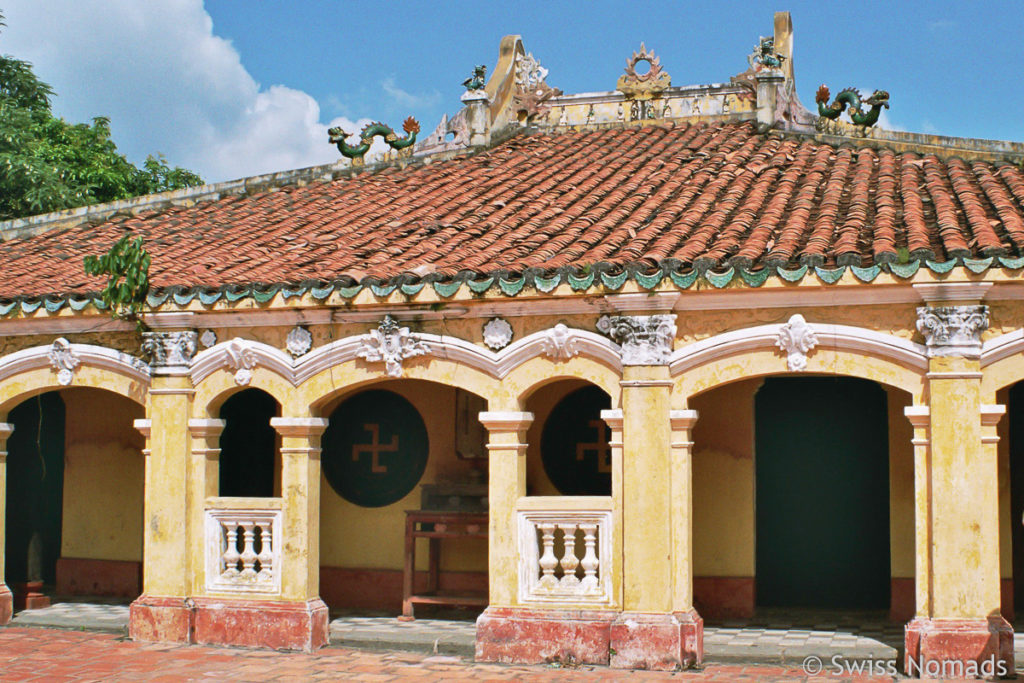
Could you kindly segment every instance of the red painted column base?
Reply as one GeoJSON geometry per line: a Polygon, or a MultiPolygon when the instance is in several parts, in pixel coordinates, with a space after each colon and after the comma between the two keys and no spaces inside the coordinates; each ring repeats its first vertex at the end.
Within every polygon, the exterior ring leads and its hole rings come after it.
{"type": "Polygon", "coordinates": [[[618,613],[595,610],[567,610],[488,607],[477,619],[475,657],[477,661],[529,664],[553,662],[608,665],[610,626],[618,613]]]}
{"type": "Polygon", "coordinates": [[[213,644],[258,647],[311,652],[328,644],[328,608],[320,598],[299,602],[242,600],[205,597],[194,598],[195,614],[194,642],[198,644],[213,644]]]}
{"type": "Polygon", "coordinates": [[[661,670],[675,670],[690,667],[701,663],[703,659],[703,621],[695,609],[687,612],[671,614],[632,613],[628,612],[621,613],[612,624],[610,632],[611,666],[615,668],[661,670]]]}
{"type": "Polygon", "coordinates": [[[1013,628],[1000,615],[986,619],[945,619],[916,617],[905,626],[905,675],[926,678],[983,678],[988,679],[1005,677],[1014,673],[1013,628]]]}
{"type": "Polygon", "coordinates": [[[143,594],[131,603],[129,614],[129,635],[134,641],[191,643],[194,623],[194,611],[190,600],[182,597],[162,597],[143,594]]]}
{"type": "Polygon", "coordinates": [[[13,595],[9,588],[4,583],[0,582],[0,627],[10,623],[13,615],[13,595]]]}

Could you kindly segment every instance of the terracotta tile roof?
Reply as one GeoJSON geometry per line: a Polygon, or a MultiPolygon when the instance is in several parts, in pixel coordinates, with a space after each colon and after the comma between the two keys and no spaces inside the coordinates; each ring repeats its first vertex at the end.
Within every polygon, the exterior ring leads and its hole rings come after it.
{"type": "Polygon", "coordinates": [[[802,138],[757,134],[751,123],[601,130],[516,137],[479,155],[230,198],[51,231],[33,237],[0,243],[0,297],[95,291],[101,282],[83,274],[82,256],[103,251],[126,230],[143,236],[153,257],[151,277],[154,287],[185,286],[220,287],[231,284],[343,280],[411,283],[419,279],[442,280],[474,274],[637,269],[641,271],[799,266],[867,265],[919,259],[1024,255],[1024,172],[1015,166],[872,149],[835,148],[802,138]]]}

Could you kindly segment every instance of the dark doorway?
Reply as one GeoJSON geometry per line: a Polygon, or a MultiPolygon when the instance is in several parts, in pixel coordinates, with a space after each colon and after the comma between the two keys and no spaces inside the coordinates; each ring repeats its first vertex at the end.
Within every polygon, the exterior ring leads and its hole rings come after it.
{"type": "Polygon", "coordinates": [[[1007,401],[1008,408],[1011,494],[1011,508],[1010,523],[1012,531],[1013,579],[1014,593],[1014,613],[1020,615],[1024,609],[1024,520],[1024,465],[1024,382],[1016,384],[1010,388],[1007,401]]]}
{"type": "Polygon", "coordinates": [[[230,397],[221,408],[219,416],[227,422],[220,438],[219,492],[221,496],[258,497],[273,497],[275,493],[275,480],[277,441],[276,431],[270,424],[270,419],[280,414],[277,401],[266,392],[256,389],[246,389],[230,397]]]}
{"type": "Polygon", "coordinates": [[[5,575],[7,583],[18,583],[31,580],[41,580],[48,585],[56,583],[56,564],[61,552],[65,433],[65,404],[57,392],[36,395],[9,411],[7,422],[14,424],[14,431],[8,439],[5,547],[5,575]],[[30,553],[32,539],[37,533],[39,540],[30,553]]]}
{"type": "Polygon", "coordinates": [[[756,532],[756,593],[759,606],[881,609],[890,606],[889,473],[887,398],[884,390],[874,382],[852,378],[768,378],[755,397],[756,532]]]}

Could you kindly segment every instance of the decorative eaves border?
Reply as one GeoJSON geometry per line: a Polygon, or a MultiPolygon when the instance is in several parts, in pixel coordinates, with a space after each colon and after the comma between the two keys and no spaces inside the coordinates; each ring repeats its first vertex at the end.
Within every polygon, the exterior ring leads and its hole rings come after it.
{"type": "MultiPolygon", "coordinates": [[[[993,256],[981,259],[960,258],[942,262],[928,260],[861,267],[852,265],[833,268],[805,265],[795,269],[767,266],[754,270],[732,267],[720,272],[691,270],[686,273],[662,269],[649,275],[634,269],[624,269],[617,273],[591,271],[579,277],[572,272],[556,273],[549,277],[529,272],[515,279],[496,276],[475,280],[469,276],[448,281],[379,284],[371,282],[352,284],[343,281],[318,282],[235,285],[216,288],[174,286],[149,294],[146,302],[153,310],[170,303],[184,307],[197,301],[205,307],[224,302],[230,305],[249,298],[258,304],[266,304],[279,295],[285,300],[309,295],[316,301],[325,301],[334,294],[349,301],[368,289],[375,297],[384,298],[397,294],[413,297],[429,286],[441,298],[453,298],[464,286],[474,296],[494,292],[513,298],[529,286],[540,293],[549,293],[565,283],[575,292],[585,292],[595,287],[617,292],[631,279],[643,290],[651,291],[669,281],[679,290],[686,290],[701,282],[719,290],[739,281],[751,288],[760,287],[773,275],[788,283],[798,283],[813,274],[823,284],[835,284],[849,271],[861,282],[869,283],[885,272],[902,279],[911,279],[923,268],[937,275],[946,275],[958,266],[978,275],[995,266],[1016,271],[1024,269],[1024,257],[993,256]]],[[[16,314],[32,314],[41,309],[56,314],[66,307],[76,312],[91,306],[100,311],[108,310],[106,305],[97,295],[72,295],[21,297],[0,303],[0,317],[16,314]]]]}

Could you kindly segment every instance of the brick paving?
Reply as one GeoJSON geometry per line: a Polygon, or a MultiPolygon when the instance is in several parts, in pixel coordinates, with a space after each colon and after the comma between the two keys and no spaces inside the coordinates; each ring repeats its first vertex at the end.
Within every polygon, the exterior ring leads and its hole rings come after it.
{"type": "Polygon", "coordinates": [[[0,629],[0,681],[147,681],[152,683],[190,681],[380,681],[498,681],[502,680],[557,681],[665,680],[710,681],[892,681],[889,677],[841,677],[830,675],[807,677],[800,669],[774,666],[710,665],[698,671],[674,672],[619,671],[600,667],[509,666],[473,663],[460,657],[409,653],[381,653],[330,647],[313,654],[289,653],[247,649],[135,643],[113,634],[10,626],[0,629]]]}

